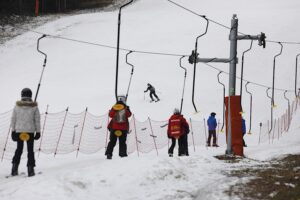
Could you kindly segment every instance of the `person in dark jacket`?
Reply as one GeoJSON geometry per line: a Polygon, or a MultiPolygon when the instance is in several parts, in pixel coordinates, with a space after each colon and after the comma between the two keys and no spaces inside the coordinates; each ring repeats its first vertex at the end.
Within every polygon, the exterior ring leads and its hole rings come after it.
{"type": "Polygon", "coordinates": [[[207,142],[207,146],[211,146],[211,137],[213,137],[213,145],[214,147],[218,147],[217,143],[216,132],[217,123],[215,117],[216,113],[212,112],[210,115],[210,116],[207,121],[208,129],[209,134],[207,142]]]}
{"type": "Polygon", "coordinates": [[[178,153],[179,156],[184,156],[184,155],[188,156],[188,150],[187,135],[189,132],[189,125],[184,117],[180,113],[179,109],[175,108],[174,110],[174,114],[170,117],[168,124],[168,128],[167,132],[168,136],[172,141],[172,143],[168,151],[169,156],[172,157],[173,155],[174,148],[176,144],[176,139],[178,139],[178,144],[179,148],[178,153]]]}
{"type": "MultiPolygon", "coordinates": [[[[246,133],[246,125],[245,120],[246,119],[242,118],[242,130],[243,138],[246,133]]],[[[243,146],[246,147],[247,147],[246,143],[245,142],[244,137],[243,140],[243,146]]]]}
{"type": "Polygon", "coordinates": [[[18,169],[21,157],[23,151],[24,141],[28,142],[27,143],[28,160],[27,162],[28,172],[28,176],[34,176],[35,174],[34,169],[35,165],[34,148],[34,140],[38,140],[40,137],[40,113],[38,108],[37,103],[32,101],[32,91],[28,88],[24,88],[21,92],[21,100],[16,102],[13,112],[11,120],[11,129],[12,131],[11,136],[13,141],[17,142],[17,148],[15,152],[14,156],[12,160],[12,168],[11,175],[14,176],[18,175],[18,169]]]}
{"type": "Polygon", "coordinates": [[[148,91],[150,91],[150,93],[151,103],[153,101],[157,101],[156,102],[160,100],[157,95],[155,91],[155,89],[149,82],[147,85],[147,88],[144,92],[144,93],[148,91]],[[153,95],[156,99],[157,100],[154,100],[153,95]]]}
{"type": "Polygon", "coordinates": [[[127,147],[126,142],[127,136],[129,129],[129,123],[128,119],[132,114],[129,108],[130,107],[126,105],[124,97],[120,97],[116,104],[113,106],[109,112],[109,116],[111,119],[107,127],[110,132],[110,140],[107,147],[105,154],[107,157],[107,159],[112,159],[113,151],[114,148],[118,138],[119,140],[119,156],[122,157],[126,157],[127,155],[127,147]]]}

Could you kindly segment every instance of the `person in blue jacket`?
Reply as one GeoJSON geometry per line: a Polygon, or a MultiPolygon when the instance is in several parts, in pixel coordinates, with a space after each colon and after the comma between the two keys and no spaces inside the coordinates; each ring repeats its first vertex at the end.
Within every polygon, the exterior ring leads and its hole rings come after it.
{"type": "MultiPolygon", "coordinates": [[[[245,119],[242,118],[242,130],[243,136],[244,138],[244,136],[246,133],[246,126],[245,119]]],[[[243,137],[243,145],[244,147],[248,147],[247,146],[245,142],[243,137]]]]}
{"type": "Polygon", "coordinates": [[[210,116],[207,121],[208,129],[209,134],[207,142],[207,146],[211,146],[211,137],[213,137],[213,145],[214,147],[218,147],[217,143],[216,132],[217,123],[215,117],[216,113],[212,112],[210,115],[210,116]]]}

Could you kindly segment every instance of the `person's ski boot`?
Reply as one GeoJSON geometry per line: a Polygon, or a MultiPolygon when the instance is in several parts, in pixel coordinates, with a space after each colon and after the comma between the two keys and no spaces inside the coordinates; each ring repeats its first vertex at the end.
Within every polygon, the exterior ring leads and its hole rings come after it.
{"type": "Polygon", "coordinates": [[[107,159],[110,159],[108,160],[112,159],[112,155],[107,155],[107,159]]]}
{"type": "Polygon", "coordinates": [[[213,144],[213,147],[219,147],[219,145],[215,144],[213,144]]]}
{"type": "Polygon", "coordinates": [[[11,174],[13,176],[17,176],[18,174],[18,164],[14,163],[13,164],[11,174]]]}
{"type": "Polygon", "coordinates": [[[35,174],[34,167],[32,166],[28,166],[28,177],[34,176],[35,174]]]}

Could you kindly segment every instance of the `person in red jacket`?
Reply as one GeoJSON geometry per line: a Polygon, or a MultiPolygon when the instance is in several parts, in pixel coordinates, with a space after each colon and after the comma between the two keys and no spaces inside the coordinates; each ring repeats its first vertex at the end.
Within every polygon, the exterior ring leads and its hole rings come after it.
{"type": "Polygon", "coordinates": [[[172,140],[172,143],[168,151],[169,156],[172,157],[173,155],[173,151],[176,143],[176,139],[178,139],[178,147],[179,145],[178,155],[181,156],[185,155],[188,156],[187,133],[188,135],[189,131],[189,125],[184,117],[180,113],[179,109],[175,108],[174,110],[174,114],[171,116],[169,120],[167,133],[169,138],[172,140]]]}
{"type": "Polygon", "coordinates": [[[109,116],[111,119],[107,127],[110,132],[110,140],[107,147],[105,154],[107,157],[107,159],[112,159],[113,151],[114,148],[118,138],[119,140],[119,156],[122,157],[126,157],[127,155],[127,147],[126,142],[127,136],[129,129],[129,123],[128,119],[132,114],[129,108],[130,107],[125,104],[125,98],[120,97],[116,104],[113,106],[109,112],[109,116]]]}

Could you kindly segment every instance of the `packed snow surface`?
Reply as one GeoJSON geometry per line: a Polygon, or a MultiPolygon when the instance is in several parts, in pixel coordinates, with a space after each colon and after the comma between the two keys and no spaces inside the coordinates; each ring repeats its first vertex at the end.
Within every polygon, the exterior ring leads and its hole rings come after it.
{"type": "MultiPolygon", "coordinates": [[[[37,159],[36,173],[43,172],[31,178],[24,176],[5,178],[10,172],[11,160],[4,160],[0,165],[0,200],[63,199],[67,200],[84,199],[126,200],[183,199],[231,199],[222,193],[239,180],[225,176],[225,172],[238,168],[255,165],[259,162],[286,155],[300,153],[299,112],[295,113],[289,131],[284,133],[280,138],[258,144],[259,122],[266,123],[270,118],[270,100],[266,95],[267,88],[272,86],[273,57],[281,51],[278,43],[268,42],[265,50],[254,41],[252,50],[245,55],[244,78],[250,82],[248,88],[253,94],[253,133],[244,137],[248,146],[244,151],[246,159],[236,164],[231,164],[218,160],[213,156],[225,154],[226,146],[215,148],[207,148],[203,146],[190,147],[190,156],[168,158],[167,148],[159,150],[158,156],[154,150],[148,154],[131,154],[126,158],[118,158],[118,146],[114,151],[113,160],[106,160],[103,150],[91,155],[86,155],[73,153],[65,155],[46,155],[41,153],[37,159]]],[[[117,37],[117,23],[118,11],[110,11],[62,17],[23,34],[0,46],[0,91],[2,91],[0,113],[11,110],[19,96],[22,88],[29,87],[35,92],[42,70],[43,56],[36,51],[37,39],[41,36],[37,32],[59,37],[48,36],[40,41],[40,49],[46,53],[48,57],[38,98],[40,111],[44,113],[48,104],[50,112],[59,112],[69,107],[72,113],[80,113],[88,107],[90,113],[97,115],[104,115],[115,102],[115,81],[116,49],[99,46],[99,44],[116,47],[117,37]],[[66,40],[62,38],[84,41],[90,44],[66,40]]],[[[167,120],[175,107],[180,106],[184,76],[184,72],[179,66],[179,58],[183,55],[189,55],[194,48],[196,37],[204,32],[206,24],[205,20],[184,10],[165,0],[140,0],[122,10],[122,15],[120,45],[122,49],[134,50],[127,59],[135,67],[128,99],[128,103],[137,119],[143,121],[149,117],[154,120],[167,120]],[[161,101],[150,104],[148,94],[144,95],[147,83],[153,84],[161,101]],[[174,56],[140,53],[134,51],[158,52],[179,55],[174,56]]],[[[279,0],[255,0],[248,2],[237,0],[174,0],[175,2],[224,25],[229,26],[233,14],[237,14],[239,21],[239,31],[244,34],[257,35],[264,31],[269,41],[299,41],[300,29],[298,25],[300,2],[296,0],[283,1],[279,0]]],[[[220,79],[226,86],[227,92],[229,64],[211,64],[216,69],[201,63],[197,64],[197,71],[195,91],[195,103],[200,112],[196,114],[191,100],[192,90],[193,66],[184,58],[182,63],[187,69],[187,79],[184,97],[183,114],[188,118],[203,120],[213,111],[217,113],[217,118],[222,120],[223,99],[223,88],[217,81],[217,74],[223,70],[220,79]]],[[[275,104],[274,117],[282,116],[288,106],[283,94],[287,90],[287,99],[294,100],[295,57],[299,52],[299,45],[284,44],[283,53],[276,60],[275,89],[275,104]]],[[[198,50],[202,58],[229,58],[229,29],[210,22],[207,34],[199,39],[198,50]]],[[[126,51],[120,50],[119,89],[119,94],[126,94],[131,68],[125,62],[126,51]]],[[[249,48],[250,40],[238,41],[238,55],[237,76],[240,76],[242,52],[249,48]]],[[[249,95],[243,90],[244,117],[249,127],[249,95]]],[[[26,172],[26,159],[22,159],[19,172],[26,172]]],[[[7,130],[1,130],[1,141],[6,138],[7,130]]],[[[238,78],[236,94],[241,90],[238,78]]]]}

